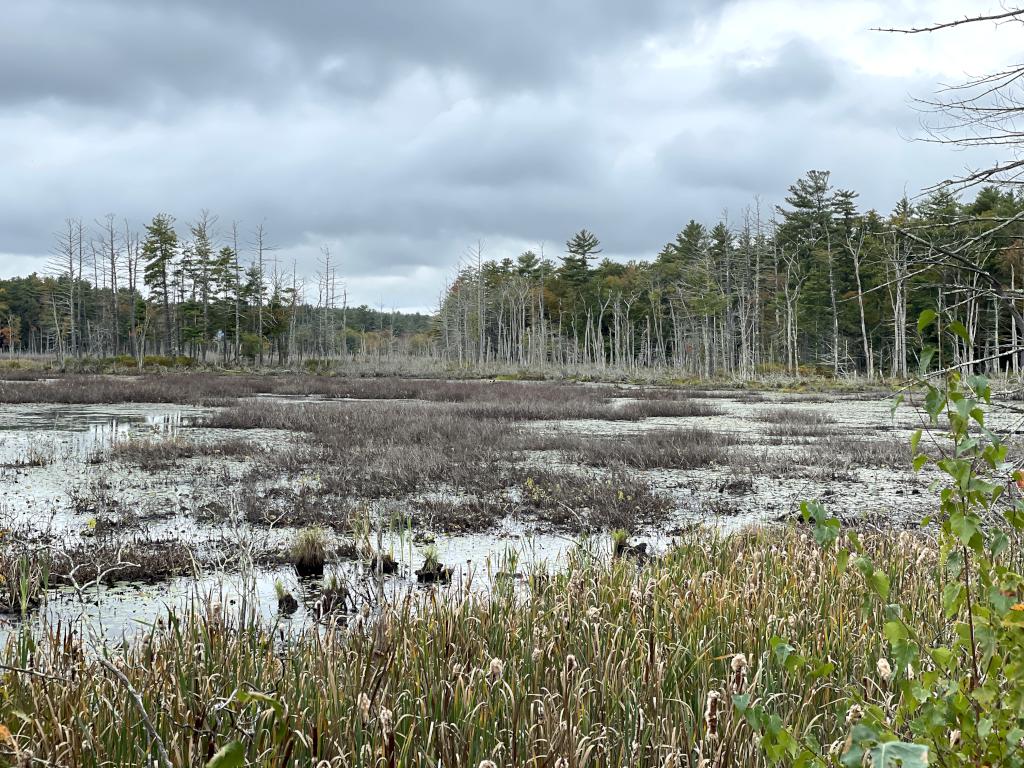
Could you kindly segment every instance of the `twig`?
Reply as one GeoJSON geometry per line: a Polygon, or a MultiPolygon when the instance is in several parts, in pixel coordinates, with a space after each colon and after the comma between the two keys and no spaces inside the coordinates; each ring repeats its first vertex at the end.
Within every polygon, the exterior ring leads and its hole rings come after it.
{"type": "Polygon", "coordinates": [[[933,32],[970,23],[989,21],[1003,21],[1024,15],[1024,9],[1015,9],[996,14],[988,14],[971,17],[966,17],[952,21],[939,23],[919,28],[872,28],[872,31],[905,34],[916,34],[933,32]]]}

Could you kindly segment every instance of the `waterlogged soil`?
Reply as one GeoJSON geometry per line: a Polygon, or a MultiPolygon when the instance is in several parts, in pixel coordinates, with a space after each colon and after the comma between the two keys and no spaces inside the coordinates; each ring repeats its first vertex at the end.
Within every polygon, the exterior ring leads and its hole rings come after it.
{"type": "MultiPolygon", "coordinates": [[[[238,565],[240,551],[257,563],[249,577],[256,599],[255,610],[267,617],[277,616],[276,582],[298,598],[299,608],[285,623],[304,622],[316,614],[321,582],[299,581],[283,555],[296,530],[287,514],[261,521],[245,514],[246,496],[266,501],[281,493],[285,507],[320,482],[324,467],[274,476],[259,476],[259,457],[305,444],[307,436],[279,429],[215,429],[203,425],[216,408],[158,404],[78,405],[0,405],[0,527],[18,537],[72,550],[129,542],[144,549],[150,541],[187,551],[197,573],[158,573],[143,582],[116,582],[77,590],[66,582],[52,592],[40,616],[74,622],[113,637],[156,620],[170,608],[181,608],[194,599],[213,599],[235,607],[246,600],[238,565]],[[131,457],[130,446],[144,446],[146,460],[131,457]]],[[[920,414],[906,405],[892,412],[890,399],[837,398],[825,403],[792,395],[715,392],[691,398],[713,407],[716,415],[696,417],[649,417],[637,421],[585,419],[525,422],[516,428],[542,436],[641,440],[645,432],[701,428],[730,439],[725,460],[695,469],[628,470],[671,501],[667,518],[634,534],[655,552],[665,549],[679,528],[699,523],[729,531],[749,524],[795,519],[801,499],[819,499],[848,523],[899,526],[916,521],[935,502],[927,488],[930,474],[917,475],[906,465],[870,466],[858,460],[857,446],[882,441],[907,441],[920,423],[920,414]],[[787,435],[771,414],[780,407],[801,415],[787,435]],[[837,440],[858,440],[847,453],[836,453],[837,440]]],[[[354,613],[390,592],[413,588],[425,545],[435,546],[441,561],[453,568],[455,583],[466,585],[483,571],[508,571],[518,578],[536,564],[557,562],[578,539],[515,517],[493,520],[481,530],[443,535],[407,510],[412,502],[427,499],[458,500],[459,490],[432,486],[404,498],[346,500],[346,509],[359,508],[366,522],[361,537],[399,562],[397,575],[373,576],[356,552],[343,554],[331,568],[349,587],[348,609],[354,613]]],[[[574,464],[559,450],[531,450],[525,456],[525,469],[568,474],[606,470],[574,464]]],[[[322,404],[326,398],[276,397],[288,403],[322,404]]],[[[623,408],[635,400],[624,389],[612,403],[623,408]]],[[[16,619],[0,616],[0,636],[16,619]]],[[[396,409],[418,401],[391,401],[396,409]]],[[[338,537],[359,538],[342,530],[338,537]]]]}

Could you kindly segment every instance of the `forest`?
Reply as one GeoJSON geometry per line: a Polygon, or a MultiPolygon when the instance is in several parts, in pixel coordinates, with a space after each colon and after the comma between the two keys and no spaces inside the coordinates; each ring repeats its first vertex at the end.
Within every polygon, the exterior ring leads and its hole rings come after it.
{"type": "Polygon", "coordinates": [[[205,362],[277,365],[349,355],[428,356],[466,365],[494,362],[517,366],[573,365],[612,369],[665,368],[700,377],[740,377],[775,373],[906,378],[922,340],[938,344],[937,363],[993,372],[1019,370],[1018,339],[1023,330],[1014,294],[1021,272],[1024,195],[988,185],[966,200],[945,189],[911,200],[903,197],[889,213],[859,209],[857,192],[833,186],[830,172],[809,170],[772,210],[750,207],[735,221],[725,218],[711,225],[692,219],[651,259],[625,262],[604,257],[599,235],[583,228],[569,238],[562,253],[552,257],[541,248],[498,260],[484,260],[481,245],[464,258],[432,315],[349,305],[343,274],[325,246],[316,275],[306,279],[271,257],[262,225],[241,245],[237,226],[219,236],[216,217],[206,212],[184,227],[167,214],[157,214],[140,235],[110,216],[91,227],[70,218],[57,236],[46,274],[0,281],[0,351],[72,357],[161,355],[205,362]],[[933,307],[960,331],[951,341],[937,326],[931,339],[919,339],[913,319],[933,307]]]}
{"type": "Polygon", "coordinates": [[[529,251],[512,260],[465,265],[437,314],[435,333],[440,350],[459,361],[497,360],[519,365],[549,362],[628,368],[660,365],[698,376],[748,376],[769,371],[906,378],[922,340],[938,346],[937,363],[988,371],[1019,370],[1020,360],[1013,354],[1022,330],[1016,300],[1003,300],[1016,289],[1021,269],[1020,235],[1024,196],[987,186],[966,202],[944,189],[914,201],[902,198],[889,214],[858,210],[856,192],[832,186],[829,172],[810,171],[790,187],[783,204],[768,212],[748,208],[737,223],[724,219],[711,226],[692,220],[649,261],[623,263],[601,258],[601,240],[585,228],[572,236],[557,263],[529,251]],[[913,326],[921,311],[936,308],[947,318],[956,343],[943,338],[940,326],[923,340],[913,326]]]}
{"type": "Polygon", "coordinates": [[[215,244],[216,217],[204,212],[197,223],[187,226],[187,237],[179,237],[173,216],[157,214],[141,237],[111,215],[90,229],[77,219],[68,219],[58,236],[46,274],[0,280],[0,351],[52,355],[62,362],[69,357],[126,355],[142,360],[145,355],[185,358],[189,361],[236,363],[243,358],[259,364],[282,364],[296,359],[348,353],[379,354],[399,351],[415,353],[428,344],[431,316],[347,304],[344,287],[338,287],[328,251],[324,252],[325,270],[318,283],[319,297],[315,306],[308,303],[302,281],[293,272],[285,276],[267,255],[262,226],[255,231],[253,260],[243,265],[237,226],[231,226],[231,245],[215,244]]]}

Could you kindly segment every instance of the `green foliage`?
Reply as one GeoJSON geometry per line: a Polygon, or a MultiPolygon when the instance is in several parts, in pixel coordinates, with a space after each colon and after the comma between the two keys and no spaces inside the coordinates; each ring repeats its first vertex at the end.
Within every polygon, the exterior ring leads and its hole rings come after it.
{"type": "MultiPolygon", "coordinates": [[[[1012,486],[1006,444],[985,424],[992,393],[986,378],[953,371],[943,379],[925,380],[923,407],[933,431],[945,433],[948,446],[934,453],[923,452],[920,430],[911,439],[916,471],[930,465],[944,479],[936,484],[939,501],[937,512],[924,520],[938,531],[938,566],[933,586],[946,630],[926,635],[911,625],[909,606],[891,600],[891,580],[853,536],[836,557],[841,568],[852,562],[875,606],[876,621],[866,629],[884,635],[892,665],[884,658],[878,662],[879,682],[862,692],[850,691],[861,713],[854,720],[841,761],[842,766],[863,766],[867,755],[875,768],[927,766],[931,757],[943,766],[1024,766],[1024,578],[1015,567],[1024,524],[1024,500],[1007,498],[1007,488],[1012,486]]],[[[815,540],[827,550],[840,537],[839,524],[815,501],[802,505],[804,519],[813,525],[815,540]]],[[[828,765],[829,756],[806,744],[788,752],[804,754],[808,765],[828,765]]],[[[924,312],[917,322],[921,332],[937,320],[936,312],[924,312]]],[[[764,742],[769,753],[778,746],[770,732],[764,742]]],[[[967,332],[951,322],[947,331],[960,337],[967,332]]]]}
{"type": "Polygon", "coordinates": [[[238,741],[232,741],[221,748],[206,764],[206,768],[241,768],[245,763],[245,751],[243,745],[238,741]]]}

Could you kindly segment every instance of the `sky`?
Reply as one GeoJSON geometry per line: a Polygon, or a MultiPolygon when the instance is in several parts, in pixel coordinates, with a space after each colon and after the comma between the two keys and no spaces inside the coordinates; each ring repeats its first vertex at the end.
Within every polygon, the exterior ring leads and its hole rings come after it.
{"type": "Polygon", "coordinates": [[[4,0],[0,5],[0,277],[45,271],[57,231],[68,216],[90,223],[112,213],[138,230],[159,211],[174,215],[182,231],[205,209],[217,214],[222,237],[238,221],[243,259],[251,257],[251,231],[262,223],[280,270],[301,275],[313,297],[321,249],[328,246],[353,304],[429,311],[471,248],[482,247],[484,258],[514,257],[528,248],[557,259],[571,234],[584,226],[600,236],[607,257],[648,260],[692,218],[712,224],[724,216],[734,224],[758,204],[766,217],[796,179],[810,169],[829,169],[836,186],[858,190],[862,207],[888,211],[900,197],[990,160],[985,154],[915,140],[925,135],[912,98],[930,96],[937,87],[1014,63],[1019,26],[969,25],[939,33],[909,36],[879,32],[871,28],[926,24],[1000,9],[996,3],[955,1],[741,0],[459,0],[348,2],[341,0],[4,0]]]}

